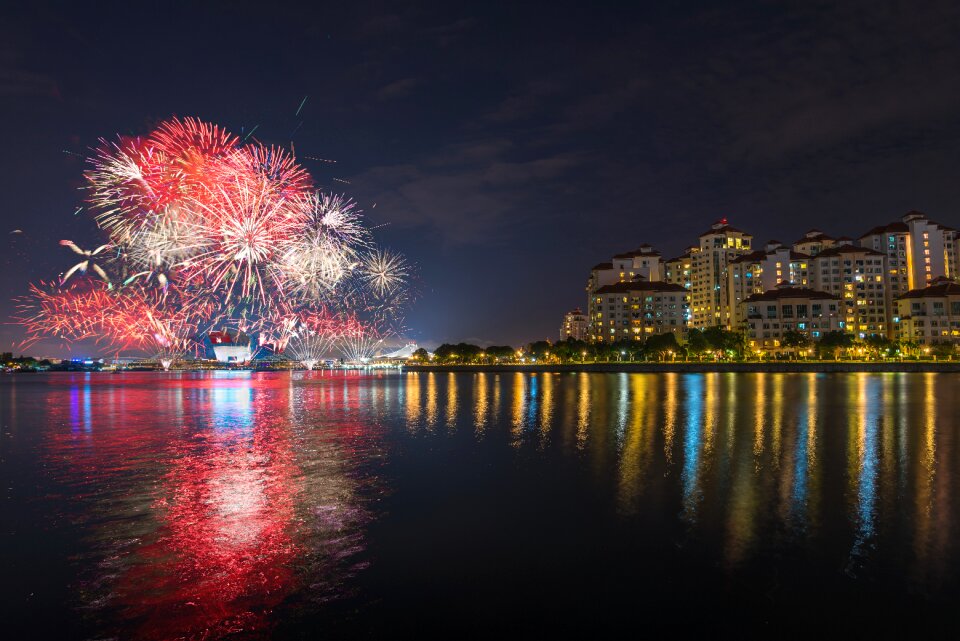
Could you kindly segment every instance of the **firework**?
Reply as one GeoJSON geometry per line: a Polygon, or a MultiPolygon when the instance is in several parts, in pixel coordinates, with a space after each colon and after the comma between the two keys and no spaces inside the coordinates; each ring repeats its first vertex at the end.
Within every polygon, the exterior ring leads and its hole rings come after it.
{"type": "Polygon", "coordinates": [[[289,342],[288,350],[291,355],[308,369],[312,370],[317,363],[332,355],[342,329],[340,321],[324,311],[303,314],[298,320],[294,334],[289,342]]]}
{"type": "Polygon", "coordinates": [[[101,140],[86,174],[91,211],[110,241],[88,251],[67,240],[60,242],[83,259],[66,270],[58,285],[39,283],[21,303],[18,319],[27,327],[27,343],[50,335],[69,341],[93,338],[115,350],[135,349],[154,353],[167,365],[187,350],[195,337],[214,326],[228,326],[255,336],[278,352],[288,347],[297,359],[308,363],[328,355],[335,345],[351,360],[364,360],[391,330],[388,318],[397,318],[407,302],[411,267],[400,255],[377,249],[356,204],[346,196],[315,191],[309,173],[284,149],[257,143],[244,145],[224,128],[192,118],[173,119],[162,123],[146,136],[101,140]]]}
{"type": "Polygon", "coordinates": [[[353,315],[340,320],[340,333],[338,342],[343,358],[349,362],[358,363],[365,363],[369,361],[378,347],[383,343],[385,336],[374,324],[362,321],[353,315]]]}
{"type": "Polygon", "coordinates": [[[351,201],[316,193],[301,201],[303,225],[299,233],[285,249],[276,265],[283,288],[291,295],[303,300],[327,301],[334,297],[340,290],[349,289],[348,284],[359,263],[359,250],[367,246],[368,240],[367,233],[360,224],[357,210],[351,201]]]}
{"type": "Polygon", "coordinates": [[[73,252],[85,258],[86,259],[71,267],[62,277],[61,282],[65,283],[73,274],[78,272],[84,274],[92,267],[93,271],[109,284],[110,280],[107,274],[101,266],[93,262],[95,257],[102,254],[112,247],[109,244],[100,246],[93,250],[84,250],[69,240],[61,240],[60,245],[70,248],[73,252]]]}

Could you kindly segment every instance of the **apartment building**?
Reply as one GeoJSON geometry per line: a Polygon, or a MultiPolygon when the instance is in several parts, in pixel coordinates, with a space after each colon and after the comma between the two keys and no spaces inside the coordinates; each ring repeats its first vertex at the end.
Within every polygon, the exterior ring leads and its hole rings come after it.
{"type": "Polygon", "coordinates": [[[810,256],[796,251],[775,240],[771,240],[760,250],[732,259],[727,268],[727,284],[728,306],[734,312],[729,325],[733,328],[740,328],[745,319],[741,302],[750,296],[772,290],[783,283],[806,288],[809,284],[810,256]]]}
{"type": "Polygon", "coordinates": [[[866,247],[859,247],[845,242],[825,250],[812,259],[809,279],[811,288],[837,296],[841,301],[840,328],[852,333],[861,338],[871,334],[888,335],[888,325],[885,254],[866,247]]]}
{"type": "Polygon", "coordinates": [[[691,254],[691,299],[692,327],[703,328],[718,325],[729,326],[733,315],[729,302],[727,275],[727,265],[736,258],[751,253],[752,235],[729,225],[726,219],[721,219],[712,225],[710,229],[700,235],[698,249],[691,254]]]}
{"type": "Polygon", "coordinates": [[[942,343],[960,344],[960,284],[945,277],[935,279],[925,287],[911,290],[896,300],[896,310],[900,325],[900,337],[914,341],[922,345],[930,345],[942,343]]]}
{"type": "Polygon", "coordinates": [[[809,341],[816,341],[825,333],[843,329],[841,298],[833,294],[804,287],[796,287],[784,282],[776,287],[763,293],[754,294],[739,303],[746,331],[747,346],[750,350],[777,353],[791,348],[784,344],[784,334],[793,331],[805,335],[809,341]]]}
{"type": "Polygon", "coordinates": [[[689,290],[692,285],[691,277],[692,261],[692,255],[699,251],[699,246],[690,246],[681,255],[664,261],[664,280],[667,282],[680,285],[689,290]]]}
{"type": "Polygon", "coordinates": [[[568,312],[564,315],[560,330],[560,340],[572,339],[584,341],[589,339],[588,322],[587,317],[579,307],[568,312]]]}
{"type": "Polygon", "coordinates": [[[685,339],[689,321],[689,306],[690,292],[682,286],[662,281],[647,281],[639,276],[636,280],[620,282],[603,286],[593,292],[588,309],[590,334],[590,339],[596,342],[616,342],[622,340],[641,340],[653,334],[674,333],[680,341],[685,339]]]}

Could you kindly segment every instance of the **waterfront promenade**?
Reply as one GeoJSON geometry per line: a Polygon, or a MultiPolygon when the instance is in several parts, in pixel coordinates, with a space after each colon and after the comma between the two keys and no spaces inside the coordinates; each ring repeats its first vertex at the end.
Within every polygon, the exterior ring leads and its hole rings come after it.
{"type": "Polygon", "coordinates": [[[909,372],[960,373],[960,361],[938,362],[932,361],[813,361],[761,362],[712,362],[614,362],[545,364],[497,364],[475,365],[441,364],[437,365],[421,364],[403,366],[405,371],[420,372],[568,372],[618,373],[623,372],[662,373],[670,372],[689,373],[724,372],[816,373],[873,372],[909,372]]]}

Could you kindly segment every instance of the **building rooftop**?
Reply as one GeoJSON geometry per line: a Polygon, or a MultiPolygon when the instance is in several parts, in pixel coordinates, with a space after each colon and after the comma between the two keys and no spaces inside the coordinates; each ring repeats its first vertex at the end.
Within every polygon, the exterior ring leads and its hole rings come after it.
{"type": "Polygon", "coordinates": [[[717,234],[728,233],[738,233],[752,238],[752,235],[745,231],[729,225],[726,218],[723,218],[714,223],[709,230],[704,232],[699,235],[701,237],[717,234]]]}
{"type": "Polygon", "coordinates": [[[767,255],[766,251],[759,250],[738,257],[730,261],[730,264],[734,264],[752,262],[758,262],[764,260],[767,255]]]}
{"type": "MultiPolygon", "coordinates": [[[[731,264],[750,262],[758,262],[763,260],[768,256],[772,256],[776,254],[776,251],[755,251],[750,253],[736,258],[730,261],[731,264]]],[[[790,260],[806,260],[811,258],[811,256],[804,253],[791,250],[789,253],[790,260]]]]}
{"type": "Polygon", "coordinates": [[[904,294],[900,299],[940,297],[951,295],[960,295],[960,283],[946,278],[941,277],[931,282],[931,284],[924,288],[911,290],[904,294]]]}
{"type": "Polygon", "coordinates": [[[649,244],[644,244],[637,249],[632,251],[614,255],[613,259],[622,259],[631,258],[639,256],[661,256],[660,252],[654,249],[649,244]]]}
{"type": "Polygon", "coordinates": [[[859,237],[862,238],[873,235],[891,233],[901,233],[908,232],[909,228],[906,223],[898,221],[875,227],[869,230],[859,237]]]}
{"type": "Polygon", "coordinates": [[[612,262],[607,262],[605,263],[600,263],[592,267],[590,271],[599,270],[608,270],[613,268],[612,262]]]}
{"type": "Polygon", "coordinates": [[[817,229],[809,229],[801,239],[797,240],[794,244],[799,244],[809,242],[820,242],[834,240],[834,238],[817,229]]]}
{"type": "Polygon", "coordinates": [[[596,290],[595,294],[619,293],[626,293],[636,291],[682,292],[688,294],[689,290],[680,285],[664,282],[666,281],[654,281],[636,280],[628,282],[620,282],[604,286],[596,290]]]}
{"type": "Polygon", "coordinates": [[[776,289],[769,290],[761,294],[754,294],[746,298],[743,302],[771,301],[772,300],[805,298],[810,299],[826,299],[839,300],[838,296],[826,292],[800,287],[795,287],[785,282],[778,285],[776,289]]]}
{"type": "Polygon", "coordinates": [[[857,254],[862,253],[867,255],[882,256],[885,254],[870,248],[848,245],[840,245],[826,249],[819,254],[818,254],[817,258],[823,257],[840,256],[848,254],[857,254]]]}

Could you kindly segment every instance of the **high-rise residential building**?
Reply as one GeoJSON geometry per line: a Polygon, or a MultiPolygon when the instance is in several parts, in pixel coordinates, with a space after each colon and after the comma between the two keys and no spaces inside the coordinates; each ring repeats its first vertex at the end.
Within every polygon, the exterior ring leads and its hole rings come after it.
{"type": "Polygon", "coordinates": [[[590,321],[590,340],[597,342],[616,342],[622,340],[641,340],[653,334],[674,333],[680,341],[685,338],[689,321],[689,302],[690,292],[682,286],[662,281],[647,281],[639,276],[637,280],[620,282],[600,287],[592,293],[588,310],[590,321]]]}
{"type": "Polygon", "coordinates": [[[942,226],[944,233],[944,237],[945,249],[947,257],[947,277],[954,280],[960,280],[960,244],[960,231],[950,227],[942,226]]]}
{"type": "Polygon", "coordinates": [[[810,256],[796,251],[778,241],[770,240],[764,249],[740,256],[730,261],[727,268],[727,285],[728,307],[732,310],[733,314],[729,324],[734,329],[741,327],[745,319],[744,309],[740,304],[747,297],[769,291],[784,283],[800,287],[807,287],[809,283],[810,256]]]}
{"type": "Polygon", "coordinates": [[[712,225],[710,229],[699,236],[698,251],[691,254],[691,301],[692,325],[698,329],[717,325],[729,326],[733,315],[727,291],[727,266],[733,259],[751,252],[752,235],[730,226],[726,219],[721,219],[712,225]]]}
{"type": "Polygon", "coordinates": [[[811,259],[810,284],[813,289],[837,295],[841,299],[839,328],[852,333],[861,338],[871,334],[886,335],[888,331],[886,257],[883,253],[866,247],[857,247],[843,240],[843,243],[822,251],[811,259]]]}
{"type": "Polygon", "coordinates": [[[639,277],[651,282],[663,280],[664,265],[660,253],[647,243],[633,251],[615,255],[611,261],[595,265],[591,270],[586,289],[590,293],[603,286],[619,282],[630,281],[639,277]]]}
{"type": "Polygon", "coordinates": [[[651,282],[663,280],[663,263],[661,254],[648,244],[644,244],[634,251],[614,255],[611,261],[612,268],[616,276],[616,282],[632,281],[637,276],[651,282]]]}
{"type": "Polygon", "coordinates": [[[887,332],[891,337],[896,335],[896,299],[914,289],[921,289],[938,277],[955,277],[956,249],[956,231],[929,220],[922,212],[910,211],[901,220],[873,228],[859,238],[860,244],[885,254],[887,258],[886,273],[888,282],[887,299],[887,332]]]}
{"type": "Polygon", "coordinates": [[[588,329],[588,320],[586,316],[579,307],[574,310],[567,312],[564,316],[560,331],[560,340],[573,339],[582,341],[587,340],[589,336],[588,329]]]}
{"type": "Polygon", "coordinates": [[[815,256],[824,250],[829,248],[837,244],[837,239],[834,239],[818,229],[811,229],[800,239],[794,243],[793,248],[796,252],[802,253],[811,256],[815,256]]]}
{"type": "MultiPolygon", "coordinates": [[[[663,281],[664,275],[664,263],[660,253],[648,244],[643,244],[633,251],[615,255],[610,262],[600,263],[591,268],[590,274],[586,287],[588,313],[593,303],[594,294],[600,288],[622,282],[631,282],[638,279],[648,282],[656,282],[663,281]]],[[[595,334],[590,328],[595,322],[594,314],[588,314],[588,336],[595,334]]]]}
{"type": "Polygon", "coordinates": [[[941,343],[960,344],[960,284],[944,276],[933,281],[925,287],[911,290],[896,300],[896,312],[899,318],[901,338],[911,340],[923,345],[931,345],[941,343]]]}
{"type": "Polygon", "coordinates": [[[825,333],[841,329],[841,302],[839,297],[830,293],[783,283],[763,293],[755,293],[739,303],[744,321],[748,348],[754,351],[777,352],[792,348],[784,344],[784,335],[788,332],[798,332],[811,341],[817,340],[825,333]]]}
{"type": "Polygon", "coordinates": [[[585,289],[588,293],[588,301],[590,294],[603,286],[615,283],[619,281],[617,274],[614,271],[612,262],[605,262],[593,266],[590,271],[587,284],[585,289]]]}
{"type": "Polygon", "coordinates": [[[667,282],[680,285],[690,290],[692,284],[691,280],[692,254],[699,251],[699,246],[693,246],[687,248],[684,253],[676,257],[664,261],[664,280],[667,282]]]}
{"type": "Polygon", "coordinates": [[[873,228],[860,238],[860,244],[886,254],[888,258],[888,266],[892,292],[896,295],[915,289],[920,289],[936,278],[944,276],[953,277],[951,270],[953,259],[953,243],[955,234],[952,229],[944,227],[930,220],[923,213],[911,211],[898,221],[873,228]]]}

